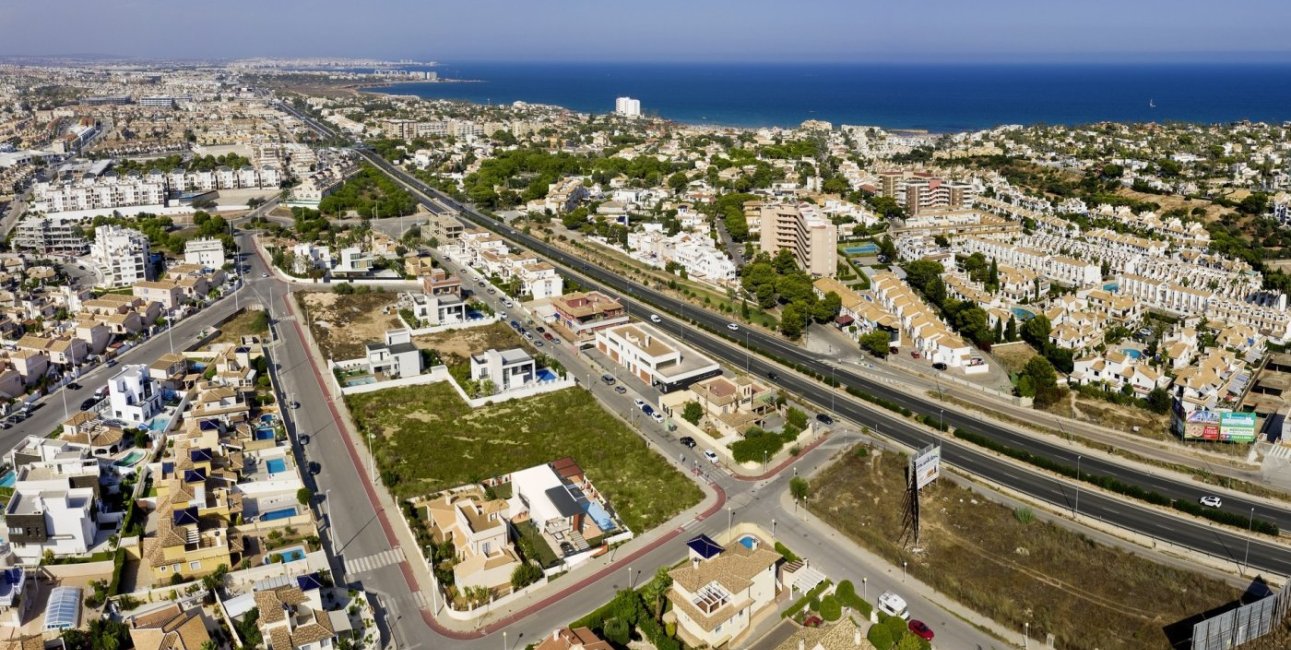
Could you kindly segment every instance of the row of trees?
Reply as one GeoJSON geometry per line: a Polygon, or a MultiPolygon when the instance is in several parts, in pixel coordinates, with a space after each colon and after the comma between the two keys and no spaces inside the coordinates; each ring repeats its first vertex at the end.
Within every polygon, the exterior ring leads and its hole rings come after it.
{"type": "Polygon", "coordinates": [[[416,201],[400,186],[370,165],[363,165],[360,170],[332,193],[321,200],[318,208],[321,213],[333,216],[339,216],[350,210],[354,210],[361,218],[392,217],[412,214],[417,208],[416,201]]]}

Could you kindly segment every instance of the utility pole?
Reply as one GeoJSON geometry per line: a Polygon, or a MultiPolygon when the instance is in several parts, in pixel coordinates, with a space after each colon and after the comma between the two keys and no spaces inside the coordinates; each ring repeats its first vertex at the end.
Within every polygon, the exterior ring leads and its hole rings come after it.
{"type": "Polygon", "coordinates": [[[1080,468],[1081,464],[1082,456],[1078,454],[1077,459],[1077,482],[1075,485],[1076,492],[1075,496],[1074,513],[1074,518],[1078,518],[1079,514],[1078,511],[1079,503],[1081,472],[1080,468]]]}

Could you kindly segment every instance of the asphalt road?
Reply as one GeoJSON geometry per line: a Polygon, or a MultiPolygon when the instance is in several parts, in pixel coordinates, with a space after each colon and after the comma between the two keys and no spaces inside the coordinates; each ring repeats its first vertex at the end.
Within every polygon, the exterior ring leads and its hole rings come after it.
{"type": "MultiPolygon", "coordinates": [[[[792,343],[744,326],[737,331],[727,329],[728,319],[627,280],[621,276],[590,265],[531,236],[484,216],[416,181],[370,151],[360,150],[372,163],[421,191],[423,203],[433,210],[453,209],[475,224],[494,231],[568,269],[572,269],[621,299],[631,314],[641,318],[657,313],[671,332],[690,328],[686,342],[737,367],[746,363],[746,356],[712,340],[715,335],[691,328],[691,322],[738,345],[746,344],[824,375],[833,374],[841,383],[934,417],[944,417],[947,425],[977,431],[1015,448],[1075,466],[1080,451],[1052,444],[974,417],[911,392],[857,375],[848,369],[834,366],[792,343]]],[[[1082,490],[1080,515],[1101,518],[1117,526],[1239,563],[1245,562],[1247,537],[1224,527],[1175,516],[1120,499],[1104,497],[1082,490]]],[[[1007,463],[970,445],[943,438],[943,458],[972,474],[985,477],[1029,495],[1074,511],[1076,487],[1063,481],[1007,463]]],[[[933,440],[923,429],[870,408],[819,383],[781,373],[780,384],[818,405],[832,407],[853,422],[877,427],[883,434],[917,449],[933,440]]],[[[1139,485],[1173,499],[1195,501],[1209,492],[1206,488],[1095,458],[1081,458],[1081,473],[1113,476],[1126,483],[1139,485]]],[[[1270,539],[1250,542],[1250,566],[1282,575],[1291,575],[1291,548],[1270,539]]],[[[1291,511],[1230,495],[1223,508],[1245,516],[1254,508],[1255,515],[1291,531],[1291,511]]],[[[749,354],[750,369],[763,376],[774,367],[766,360],[749,354]]]]}

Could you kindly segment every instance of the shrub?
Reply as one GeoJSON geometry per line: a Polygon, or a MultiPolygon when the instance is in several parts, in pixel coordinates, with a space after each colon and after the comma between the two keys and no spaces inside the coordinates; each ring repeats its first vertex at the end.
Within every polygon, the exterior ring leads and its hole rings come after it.
{"type": "Polygon", "coordinates": [[[540,580],[543,576],[543,572],[541,568],[529,562],[525,562],[515,568],[511,577],[511,585],[513,589],[518,590],[528,586],[540,580]]]}
{"type": "Polygon", "coordinates": [[[890,650],[894,642],[890,632],[884,625],[873,625],[870,629],[867,635],[867,639],[876,650],[890,650]]]}
{"type": "Polygon", "coordinates": [[[869,618],[873,607],[866,601],[856,594],[853,583],[848,580],[843,580],[837,587],[833,595],[842,606],[851,608],[860,614],[863,618],[869,618]]]}
{"type": "Polygon", "coordinates": [[[790,549],[780,542],[776,541],[774,546],[775,550],[788,562],[793,562],[799,559],[790,549]]]}
{"type": "Polygon", "coordinates": [[[782,618],[790,618],[816,600],[820,593],[821,593],[831,585],[830,580],[825,580],[815,587],[782,613],[782,618]]]}
{"type": "Polygon", "coordinates": [[[1028,524],[1035,520],[1034,513],[1030,508],[1024,507],[1019,507],[1014,510],[1014,516],[1021,524],[1028,524]]]}
{"type": "Polygon", "coordinates": [[[832,622],[840,619],[842,615],[842,606],[837,599],[832,594],[822,599],[818,610],[824,620],[832,622]]]}
{"type": "Polygon", "coordinates": [[[627,645],[630,640],[630,628],[627,622],[618,618],[614,618],[606,621],[604,625],[603,632],[605,639],[621,647],[627,645]]]}

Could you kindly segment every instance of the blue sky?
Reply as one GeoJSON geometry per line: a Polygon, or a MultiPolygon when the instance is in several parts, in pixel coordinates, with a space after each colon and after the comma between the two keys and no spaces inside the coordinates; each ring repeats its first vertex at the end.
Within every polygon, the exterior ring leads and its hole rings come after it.
{"type": "Polygon", "coordinates": [[[1291,19],[1291,3],[1286,0],[988,0],[634,0],[246,0],[3,0],[0,4],[0,25],[5,26],[0,55],[106,54],[145,57],[221,58],[251,56],[361,56],[450,61],[491,60],[687,61],[862,61],[866,62],[1291,60],[1291,41],[1285,34],[1291,19]]]}

